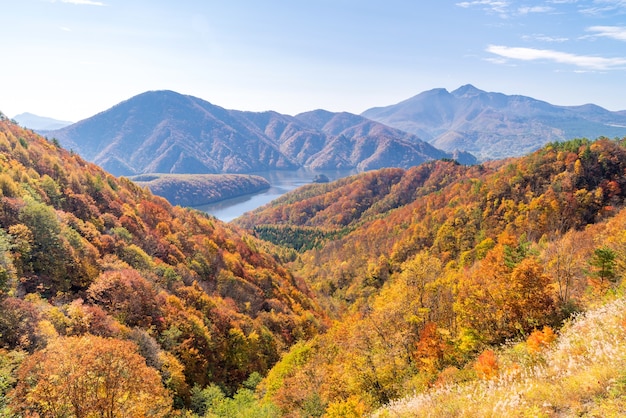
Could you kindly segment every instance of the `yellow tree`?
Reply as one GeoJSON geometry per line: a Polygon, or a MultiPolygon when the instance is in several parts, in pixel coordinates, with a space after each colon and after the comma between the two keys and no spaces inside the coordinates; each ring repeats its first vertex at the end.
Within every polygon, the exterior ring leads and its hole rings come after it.
{"type": "Polygon", "coordinates": [[[475,331],[488,343],[499,343],[520,333],[524,335],[534,329],[554,322],[556,318],[550,286],[550,278],[544,273],[542,265],[532,256],[525,255],[526,251],[521,244],[516,244],[513,237],[503,234],[498,243],[487,255],[474,270],[463,276],[459,284],[455,307],[462,328],[475,331]]]}
{"type": "Polygon", "coordinates": [[[144,358],[137,353],[137,346],[132,342],[86,335],[81,337],[65,337],[54,340],[44,349],[33,353],[18,369],[18,384],[11,394],[11,408],[17,413],[27,416],[56,417],[73,417],[78,418],[99,416],[108,418],[125,417],[165,417],[171,412],[171,397],[162,384],[160,375],[156,370],[147,366],[144,358]]]}

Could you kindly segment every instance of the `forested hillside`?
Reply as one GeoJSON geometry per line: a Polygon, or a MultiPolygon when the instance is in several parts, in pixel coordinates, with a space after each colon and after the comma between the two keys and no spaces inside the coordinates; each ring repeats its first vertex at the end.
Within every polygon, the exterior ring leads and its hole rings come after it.
{"type": "MultiPolygon", "coordinates": [[[[259,237],[274,240],[284,247],[280,256],[292,260],[290,268],[316,291],[321,302],[337,320],[327,333],[297,345],[268,375],[261,393],[287,413],[332,414],[348,411],[357,417],[398,398],[439,385],[491,377],[498,374],[497,359],[493,351],[508,341],[527,341],[529,349],[552,342],[557,331],[572,313],[586,309],[602,300],[621,295],[622,278],[626,270],[626,211],[622,210],[626,189],[626,141],[602,138],[594,142],[585,139],[550,144],[529,156],[466,167],[451,161],[434,161],[408,170],[389,169],[366,173],[326,185],[308,185],[239,220],[239,224],[253,229],[259,237]]],[[[507,365],[513,368],[524,366],[520,357],[507,365]]],[[[428,409],[415,412],[415,416],[428,416],[428,409]]],[[[413,416],[410,409],[403,409],[403,415],[413,416]]]]}
{"type": "Polygon", "coordinates": [[[202,213],[175,207],[123,178],[118,179],[51,142],[0,117],[0,401],[4,416],[10,416],[7,405],[20,416],[93,416],[94,411],[107,416],[169,416],[170,412],[190,407],[198,393],[209,386],[223,397],[253,386],[280,357],[282,352],[297,341],[310,338],[323,328],[324,317],[304,285],[258,246],[255,238],[234,227],[228,226],[202,213]]]}
{"type": "Polygon", "coordinates": [[[623,278],[626,273],[626,140],[579,140],[550,144],[528,156],[467,167],[452,160],[433,161],[410,169],[382,169],[324,184],[305,185],[229,226],[197,211],[175,207],[125,178],[116,178],[92,164],[2,117],[0,123],[0,407],[4,416],[81,416],[296,417],[419,416],[461,414],[492,416],[523,414],[609,416],[626,408],[626,356],[623,349],[623,278]],[[473,395],[485,401],[479,407],[467,406],[473,395]],[[568,391],[554,397],[561,382],[568,391]],[[516,386],[516,398],[503,388],[516,386]],[[588,310],[587,317],[573,315],[588,310]]]}
{"type": "Polygon", "coordinates": [[[260,191],[270,188],[270,184],[265,178],[255,175],[227,174],[145,174],[131,177],[131,180],[141,187],[148,187],[152,193],[165,198],[172,204],[188,207],[195,207],[260,191]]]}

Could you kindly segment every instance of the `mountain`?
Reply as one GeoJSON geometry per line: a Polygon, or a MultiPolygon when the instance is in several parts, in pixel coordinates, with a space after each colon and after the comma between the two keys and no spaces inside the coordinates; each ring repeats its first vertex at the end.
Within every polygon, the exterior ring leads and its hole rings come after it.
{"type": "Polygon", "coordinates": [[[290,169],[298,166],[287,158],[265,137],[250,127],[246,121],[232,115],[229,111],[202,100],[168,91],[157,91],[142,94],[123,102],[104,112],[58,131],[49,132],[49,136],[57,138],[64,147],[75,151],[88,160],[94,162],[115,175],[130,175],[146,173],[237,173],[277,169],[290,169]]]}
{"type": "Polygon", "coordinates": [[[133,182],[142,187],[148,187],[151,192],[168,200],[171,204],[189,207],[194,207],[261,191],[269,188],[270,184],[265,178],[253,175],[234,174],[146,174],[129,177],[133,182]]]}
{"type": "Polygon", "coordinates": [[[121,103],[106,111],[68,127],[48,133],[48,137],[56,137],[65,148],[71,149],[115,175],[130,175],[146,173],[244,173],[275,169],[293,169],[304,166],[321,169],[340,168],[352,168],[366,170],[388,166],[408,167],[429,160],[443,158],[458,158],[466,165],[475,161],[471,155],[446,153],[432,147],[413,135],[375,123],[357,115],[341,114],[320,111],[293,117],[271,112],[258,113],[227,110],[200,99],[168,91],[153,91],[141,94],[121,103]],[[316,123],[313,114],[323,114],[324,124],[316,123]]]}
{"type": "MultiPolygon", "coordinates": [[[[626,407],[624,281],[626,273],[626,138],[552,142],[529,155],[467,166],[449,159],[434,160],[409,168],[382,168],[331,182],[305,185],[228,225],[198,211],[175,207],[124,177],[119,178],[0,114],[0,382],[0,407],[3,416],[152,416],[465,416],[517,415],[616,416],[626,407]]],[[[266,112],[237,120],[269,137],[289,138],[286,122],[326,135],[379,128],[357,116],[316,111],[290,118],[266,112]]],[[[164,180],[195,188],[189,176],[164,176],[164,180]]],[[[233,187],[247,177],[232,176],[233,187]]]]}
{"type": "Polygon", "coordinates": [[[17,121],[21,126],[32,129],[36,131],[46,131],[59,129],[63,128],[72,124],[73,122],[59,120],[51,118],[39,116],[31,113],[26,112],[15,116],[13,120],[17,121]]]}
{"type": "Polygon", "coordinates": [[[537,149],[549,142],[567,140],[575,138],[620,137],[626,135],[626,114],[622,112],[612,112],[594,105],[572,106],[557,106],[525,96],[486,92],[468,84],[450,92],[441,88],[427,91],[394,105],[366,110],[362,116],[416,135],[438,148],[449,151],[462,150],[473,154],[482,160],[524,155],[537,149]]]}
{"type": "MultiPolygon", "coordinates": [[[[626,140],[579,140],[553,142],[527,156],[465,166],[449,161],[432,161],[409,169],[389,168],[363,173],[330,183],[303,186],[234,221],[238,225],[254,230],[255,235],[281,246],[290,269],[314,290],[320,303],[336,320],[328,331],[294,347],[269,373],[260,393],[294,415],[310,416],[312,405],[320,405],[331,417],[335,411],[360,411],[353,416],[367,416],[374,410],[409,395],[403,416],[428,416],[434,405],[441,406],[439,416],[457,416],[454,410],[476,405],[463,385],[472,380],[484,381],[478,385],[488,391],[498,375],[502,386],[495,396],[490,405],[504,404],[519,407],[506,389],[515,383],[531,416],[539,411],[593,411],[594,403],[583,405],[588,381],[598,382],[593,396],[607,408],[588,415],[612,416],[613,400],[626,394],[624,386],[611,383],[624,369],[610,365],[618,360],[610,354],[599,364],[590,349],[578,365],[567,361],[581,347],[605,347],[600,340],[586,341],[583,334],[575,347],[566,348],[558,368],[572,380],[555,382],[551,377],[542,382],[547,390],[521,390],[526,376],[541,379],[544,349],[549,352],[558,330],[571,314],[595,307],[599,303],[620,296],[626,274],[626,208],[626,140]],[[431,404],[424,402],[412,413],[411,406],[429,394],[446,398],[431,404]],[[567,396],[553,398],[551,386],[565,384],[567,396]],[[602,367],[602,374],[588,373],[597,364],[602,367]]],[[[494,408],[470,416],[494,415],[494,408]]],[[[613,323],[624,321],[623,311],[613,323]]]]}
{"type": "MultiPolygon", "coordinates": [[[[212,385],[232,394],[252,375],[264,375],[286,349],[300,339],[307,339],[322,329],[325,316],[302,281],[295,278],[266,251],[264,244],[243,230],[225,224],[201,212],[175,207],[125,178],[117,178],[71,152],[0,115],[0,358],[0,363],[12,365],[0,369],[0,379],[13,382],[0,388],[0,407],[5,415],[8,389],[23,381],[11,404],[25,415],[50,415],[52,407],[68,412],[72,401],[54,394],[43,400],[35,386],[45,369],[22,367],[18,377],[12,374],[18,364],[10,359],[45,358],[59,345],[73,372],[86,369],[84,377],[97,375],[114,363],[127,371],[135,369],[115,361],[119,356],[134,355],[136,366],[149,367],[152,379],[178,409],[190,404],[191,388],[212,385]],[[100,361],[92,340],[98,336],[97,347],[118,349],[100,361]]],[[[138,401],[137,394],[117,392],[114,403],[138,401]]],[[[56,371],[64,376],[62,384],[47,386],[45,392],[67,390],[69,375],[56,371]]],[[[111,387],[102,383],[93,399],[102,399],[111,387]]],[[[165,416],[126,412],[114,416],[165,416]]],[[[49,367],[62,367],[53,359],[49,367]]],[[[129,378],[122,371],[121,380],[129,378]]]]}

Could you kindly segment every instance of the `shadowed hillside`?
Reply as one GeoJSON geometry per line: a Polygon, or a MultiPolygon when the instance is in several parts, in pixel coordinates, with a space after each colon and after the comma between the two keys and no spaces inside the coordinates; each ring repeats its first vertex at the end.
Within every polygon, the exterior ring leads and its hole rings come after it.
{"type": "Polygon", "coordinates": [[[165,198],[174,205],[193,207],[204,205],[222,200],[268,189],[270,185],[267,180],[259,176],[227,174],[214,175],[208,174],[147,174],[130,177],[134,182],[143,187],[148,187],[152,193],[165,198]]]}
{"type": "Polygon", "coordinates": [[[57,138],[65,148],[71,149],[115,175],[129,175],[151,173],[245,173],[306,167],[317,169],[348,169],[369,170],[384,167],[407,167],[438,158],[457,158],[464,164],[475,163],[474,157],[466,153],[451,153],[443,152],[425,143],[414,135],[384,126],[356,115],[315,111],[329,118],[322,126],[314,122],[309,113],[294,117],[271,112],[256,113],[228,110],[191,96],[186,96],[170,91],[154,91],[141,94],[123,102],[104,112],[60,130],[49,132],[47,136],[57,138]]]}

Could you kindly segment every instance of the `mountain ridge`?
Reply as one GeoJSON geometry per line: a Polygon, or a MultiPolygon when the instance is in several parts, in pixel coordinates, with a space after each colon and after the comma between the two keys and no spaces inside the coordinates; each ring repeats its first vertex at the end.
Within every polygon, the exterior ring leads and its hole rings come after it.
{"type": "MultiPolygon", "coordinates": [[[[142,93],[120,103],[105,111],[63,129],[50,132],[49,136],[57,138],[64,147],[75,151],[116,175],[131,175],[149,173],[247,173],[273,169],[292,169],[307,167],[319,169],[338,168],[351,168],[366,170],[390,166],[406,167],[434,159],[454,157],[451,153],[443,152],[420,140],[417,136],[388,127],[377,126],[377,122],[349,113],[323,113],[331,125],[317,123],[307,114],[290,116],[271,111],[258,113],[224,109],[201,99],[167,90],[142,93]],[[369,131],[378,129],[377,135],[370,135],[369,131]],[[393,149],[402,149],[401,155],[394,153],[393,149]],[[357,125],[363,129],[352,130],[357,125]]],[[[474,157],[466,153],[461,153],[456,156],[465,164],[475,163],[474,157]]]]}
{"type": "Polygon", "coordinates": [[[384,124],[415,134],[435,147],[449,151],[460,149],[473,154],[481,160],[502,158],[525,155],[552,141],[562,141],[576,138],[618,137],[626,135],[626,112],[612,112],[594,104],[575,106],[557,106],[544,101],[521,95],[506,95],[502,93],[483,91],[468,83],[450,92],[446,89],[438,88],[426,91],[395,104],[366,110],[361,115],[384,124]]]}
{"type": "Polygon", "coordinates": [[[22,126],[32,129],[36,131],[47,131],[51,130],[60,129],[70,125],[75,122],[66,121],[42,116],[27,112],[25,112],[20,114],[13,117],[12,119],[18,122],[22,126]]]}

